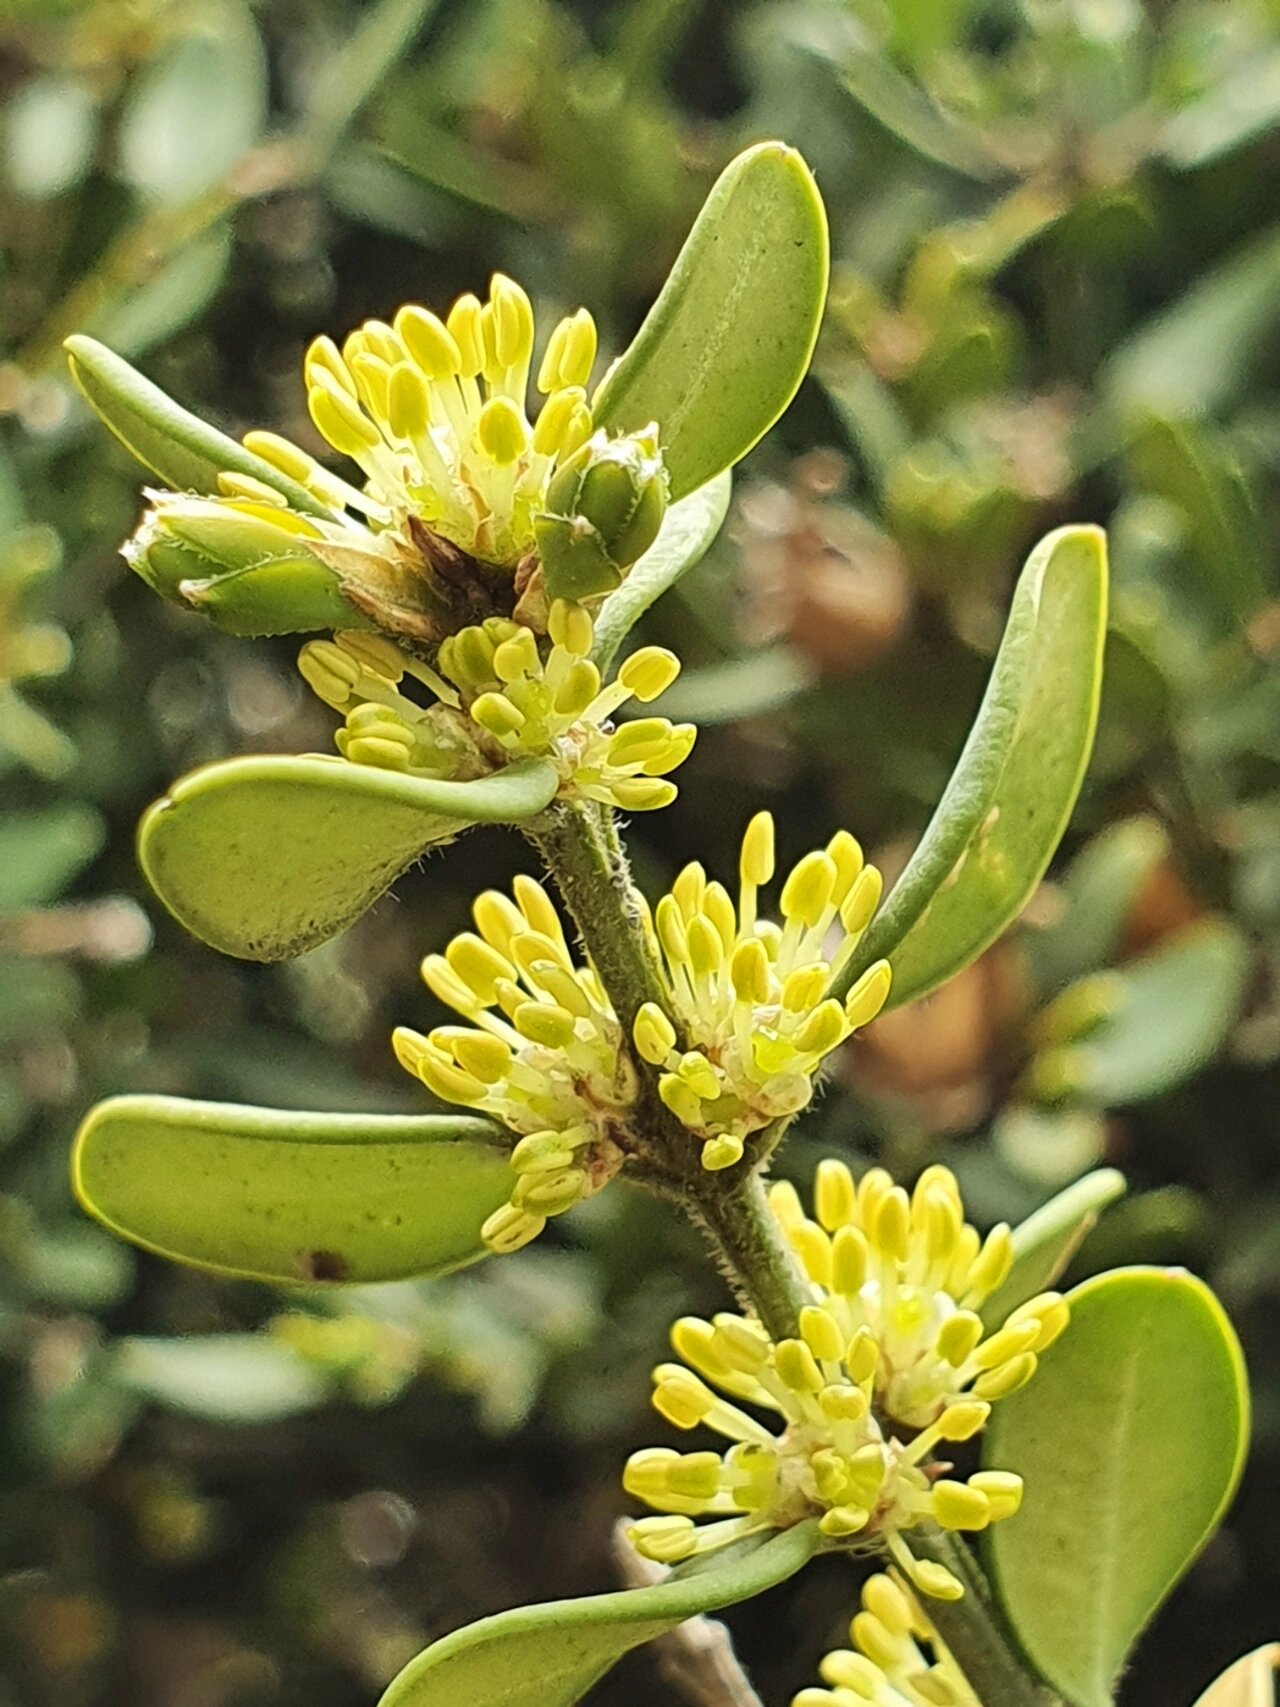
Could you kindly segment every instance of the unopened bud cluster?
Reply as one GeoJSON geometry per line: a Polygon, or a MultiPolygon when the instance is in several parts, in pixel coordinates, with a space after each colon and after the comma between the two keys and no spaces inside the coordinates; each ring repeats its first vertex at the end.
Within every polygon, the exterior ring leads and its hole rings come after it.
{"type": "Polygon", "coordinates": [[[621,1167],[625,1153],[615,1140],[638,1089],[617,1020],[593,969],[574,962],[553,902],[538,882],[522,875],[514,880],[514,900],[495,890],[480,895],[473,907],[476,930],[456,936],[443,955],[428,955],[421,970],[430,991],[469,1023],[437,1027],[425,1036],[402,1026],[392,1039],[400,1063],[439,1098],[489,1114],[521,1136],[510,1157],[517,1177],[509,1202],[486,1221],[482,1237],[496,1251],[513,1251],[539,1235],[547,1221],[600,1189],[621,1167]]]}
{"type": "Polygon", "coordinates": [[[961,1481],[942,1452],[982,1430],[993,1403],[1029,1381],[1039,1355],[1067,1326],[1067,1304],[1056,1294],[1044,1294],[1015,1310],[1000,1331],[988,1336],[974,1308],[1007,1277],[1010,1256],[1007,1227],[983,1240],[965,1223],[954,1180],[943,1168],[927,1169],[911,1198],[875,1168],[856,1186],[844,1164],[829,1160],[820,1167],[816,1221],[805,1218],[791,1187],[774,1188],[774,1209],[809,1273],[814,1301],[801,1311],[796,1337],[774,1342],[756,1320],[730,1314],[677,1321],[671,1339],[681,1361],[655,1370],[654,1408],[679,1429],[706,1426],[733,1444],[723,1453],[653,1448],[633,1455],[623,1478],[628,1491],[663,1514],[634,1524],[631,1538],[645,1556],[671,1563],[760,1531],[788,1527],[814,1515],[832,1544],[880,1541],[920,1593],[957,1599],[962,1586],[943,1566],[914,1557],[904,1535],[921,1523],[976,1532],[1017,1512],[1023,1485],[1014,1473],[985,1469],[961,1481]]]}
{"type": "Polygon", "coordinates": [[[598,350],[595,323],[582,308],[552,330],[536,379],[544,400],[532,421],[526,409],[535,337],[533,306],[520,285],[498,273],[484,302],[469,293],[458,298],[444,318],[417,304],[403,305],[390,321],[368,320],[338,344],[326,335],[313,340],[303,360],[307,402],[313,424],[328,445],[360,467],[362,486],[341,478],[291,441],[267,430],[247,433],[245,449],[308,495],[307,515],[295,509],[264,479],[232,472],[220,477],[221,496],[152,493],[153,509],[125,550],[129,562],[154,588],[242,635],[359,627],[369,608],[387,609],[387,591],[403,581],[423,611],[452,606],[456,590],[439,579],[431,539],[507,576],[508,595],[518,569],[527,580],[545,544],[550,597],[592,598],[613,588],[655,539],[667,505],[667,482],[655,426],[614,439],[595,427],[586,389],[598,350]]]}
{"type": "Polygon", "coordinates": [[[895,1572],[873,1574],[862,1586],[861,1604],[849,1627],[850,1646],[825,1655],[818,1670],[825,1686],[802,1689],[793,1699],[792,1707],[956,1707],[981,1707],[981,1703],[934,1629],[908,1584],[895,1572]]]}
{"type": "Polygon", "coordinates": [[[445,639],[433,669],[412,659],[382,637],[339,632],[332,641],[308,642],[298,664],[312,690],[347,719],[335,738],[340,751],[350,760],[426,776],[467,776],[522,757],[546,757],[558,768],[567,791],[631,811],[667,806],[678,791],[666,775],[686,759],[696,738],[696,727],[659,717],[635,718],[615,729],[612,716],[630,700],[652,701],[674,681],[681,667],[673,654],[660,647],[644,647],[627,658],[608,687],[590,657],[593,621],[584,606],[557,599],[550,607],[546,639],[508,618],[493,617],[445,639]],[[407,675],[434,693],[440,703],[424,709],[400,690],[407,675]]]}
{"type": "Polygon", "coordinates": [[[776,1118],[795,1114],[809,1102],[822,1060],[880,1011],[890,990],[891,967],[881,959],[865,971],[842,1001],[828,994],[833,978],[852,954],[878,904],[883,886],[877,868],[865,864],[857,841],[843,830],[797,864],[781,887],[781,924],[757,915],[759,890],[775,876],[774,827],[769,812],[752,819],[743,840],[737,906],[721,883],[709,880],[699,863],[687,866],[655,910],[653,924],[665,969],[669,997],[662,1005],[647,1002],[638,1013],[633,1033],[640,1056],[661,1070],[658,1090],[668,1108],[703,1141],[702,1164],[715,1171],[741,1159],[746,1138],[776,1118]]]}

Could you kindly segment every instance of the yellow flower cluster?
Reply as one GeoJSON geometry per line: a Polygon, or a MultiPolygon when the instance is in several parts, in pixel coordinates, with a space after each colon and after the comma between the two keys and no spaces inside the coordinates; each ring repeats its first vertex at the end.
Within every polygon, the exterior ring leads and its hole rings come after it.
{"type": "Polygon", "coordinates": [[[624,661],[614,682],[606,688],[591,657],[593,622],[585,607],[559,599],[551,604],[548,620],[549,650],[544,660],[531,628],[496,617],[444,641],[437,659],[441,670],[457,687],[472,719],[509,757],[533,753],[552,757],[580,795],[633,811],[667,806],[678,791],[665,777],[688,757],[696,737],[696,727],[659,717],[632,719],[616,730],[610,722],[615,712],[634,697],[646,704],[668,688],[681,668],[674,654],[660,647],[643,647],[624,661]]]}
{"type": "Polygon", "coordinates": [[[803,1688],[793,1699],[792,1707],[936,1707],[981,1707],[981,1703],[930,1623],[910,1588],[894,1573],[876,1573],[862,1587],[861,1606],[850,1625],[851,1648],[833,1651],[824,1657],[819,1669],[826,1688],[803,1688]]]}
{"type": "Polygon", "coordinates": [[[702,1161],[708,1169],[722,1169],[741,1159],[746,1137],[776,1118],[796,1113],[811,1099],[815,1074],[826,1056],[880,1011],[890,990],[891,967],[883,960],[871,965],[842,1001],[827,994],[833,977],[850,957],[879,903],[883,883],[877,868],[865,864],[857,841],[843,830],[798,863],[785,880],[780,896],[781,925],[757,916],[758,892],[775,876],[774,827],[770,813],[760,812],[749,824],[742,843],[738,903],[695,862],[684,869],[655,911],[653,924],[666,972],[669,999],[661,1006],[646,1002],[637,1015],[633,1033],[640,1056],[663,1071],[658,1085],[663,1101],[704,1143],[702,1161]]]}
{"type": "Polygon", "coordinates": [[[1029,1381],[1041,1353],[1067,1326],[1067,1305],[1057,1294],[1044,1294],[1017,1309],[998,1332],[988,1337],[972,1307],[1003,1281],[1009,1265],[1008,1229],[1000,1227],[984,1242],[965,1224],[954,1179],[944,1168],[927,1169],[911,1198],[876,1168],[857,1187],[843,1163],[828,1161],[820,1169],[816,1222],[805,1218],[790,1187],[774,1188],[775,1210],[810,1275],[814,1301],[801,1312],[798,1336],[775,1343],[755,1320],[731,1314],[677,1321],[671,1338],[682,1363],[662,1364],[655,1371],[654,1408],[681,1430],[704,1425],[733,1443],[724,1454],[653,1448],[633,1455],[623,1478],[628,1491],[664,1515],[638,1521],[631,1537],[645,1556],[671,1563],[759,1531],[787,1527],[814,1515],[831,1543],[881,1542],[921,1593],[957,1598],[962,1585],[941,1566],[914,1558],[903,1534],[923,1522],[974,1532],[1015,1514],[1022,1496],[1020,1477],[992,1469],[958,1480],[934,1449],[977,1435],[996,1401],[1029,1381]],[[742,1405],[771,1414],[768,1427],[742,1405]]]}
{"type": "Polygon", "coordinates": [[[879,1349],[873,1399],[880,1412],[909,1429],[928,1429],[955,1399],[970,1395],[992,1402],[1016,1391],[1034,1376],[1039,1356],[1067,1326],[1068,1306],[1058,1293],[1041,1293],[1013,1311],[996,1333],[987,1334],[979,1310],[1007,1279],[1014,1255],[1009,1226],[998,1223],[983,1240],[967,1221],[955,1176],[942,1165],[923,1170],[910,1197],[882,1168],[870,1168],[856,1185],[846,1164],[831,1158],[819,1164],[815,1181],[815,1219],[807,1218],[794,1187],[783,1181],[770,1188],[770,1204],[814,1287],[815,1300],[833,1316],[846,1339],[867,1331],[879,1349]]]}
{"type": "Polygon", "coordinates": [[[412,659],[383,638],[350,631],[306,644],[299,657],[299,670],[317,695],[346,718],[335,737],[340,752],[350,760],[435,778],[473,776],[494,765],[529,756],[549,757],[574,793],[631,811],[664,807],[676,796],[676,786],[665,777],[688,757],[696,737],[696,727],[659,717],[635,718],[615,729],[612,716],[632,698],[646,703],[667,689],[679,673],[679,660],[663,647],[643,647],[626,659],[607,688],[590,656],[594,624],[584,606],[557,599],[549,609],[547,640],[541,646],[531,628],[496,616],[447,638],[439,650],[436,670],[412,659]],[[406,675],[434,692],[439,703],[423,708],[400,690],[406,675]]]}
{"type": "Polygon", "coordinates": [[[494,890],[480,895],[473,908],[476,931],[457,936],[442,955],[427,956],[421,970],[428,989],[470,1023],[438,1027],[425,1036],[401,1026],[392,1039],[400,1063],[438,1097],[491,1115],[522,1136],[510,1159],[518,1177],[509,1202],[486,1221],[482,1237],[496,1251],[513,1251],[539,1235],[547,1221],[600,1189],[620,1168],[626,1155],[615,1139],[638,1089],[633,1069],[622,1047],[622,1031],[593,968],[575,964],[553,903],[539,883],[525,876],[515,878],[513,900],[494,890]]]}
{"type": "Polygon", "coordinates": [[[572,455],[593,433],[585,386],[596,357],[597,333],[590,313],[581,309],[553,329],[538,375],[538,387],[547,399],[533,425],[524,408],[534,343],[534,317],[529,298],[517,283],[499,274],[493,277],[487,302],[467,293],[457,299],[444,319],[418,304],[403,306],[389,323],[371,319],[347,337],[340,349],[329,337],[316,338],[307,351],[304,368],[311,419],[328,444],[358,464],[368,482],[363,493],[338,479],[286,440],[269,433],[250,433],[245,446],[309,489],[343,518],[348,509],[366,517],[375,529],[403,529],[411,517],[483,562],[514,568],[534,545],[534,516],[544,507],[547,485],[558,463],[572,455]]]}

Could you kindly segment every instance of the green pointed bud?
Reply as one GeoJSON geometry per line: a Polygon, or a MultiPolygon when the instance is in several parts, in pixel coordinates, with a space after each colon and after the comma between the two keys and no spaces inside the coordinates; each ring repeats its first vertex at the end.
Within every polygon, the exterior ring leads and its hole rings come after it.
{"type": "Polygon", "coordinates": [[[611,439],[602,431],[596,433],[561,465],[548,486],[546,511],[535,519],[535,533],[550,597],[581,601],[614,590],[656,537],[667,507],[667,480],[654,425],[642,432],[611,439]]]}
{"type": "Polygon", "coordinates": [[[368,622],[343,595],[338,577],[308,550],[309,541],[324,539],[314,523],[281,506],[244,498],[206,498],[174,493],[151,493],[152,508],[121,552],[132,569],[155,591],[171,602],[204,614],[220,629],[239,636],[259,636],[366,627],[368,622]]]}

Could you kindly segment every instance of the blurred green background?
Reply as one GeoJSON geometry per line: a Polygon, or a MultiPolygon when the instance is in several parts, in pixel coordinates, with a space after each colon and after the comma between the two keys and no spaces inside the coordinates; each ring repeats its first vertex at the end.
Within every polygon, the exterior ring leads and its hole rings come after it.
{"type": "MultiPolygon", "coordinates": [[[[912,1172],[945,1156],[981,1222],[1017,1217],[1101,1158],[1127,1170],[1132,1193],[1086,1244],[1077,1272],[1134,1260],[1188,1264],[1218,1287],[1243,1336],[1257,1393],[1255,1452],[1235,1511],[1144,1642],[1122,1697],[1134,1707],[1181,1707],[1234,1655],[1280,1632],[1280,614],[1275,575],[1280,404],[1280,3],[1264,0],[257,0],[2,0],[0,38],[0,1705],[21,1707],[361,1707],[424,1641],[486,1610],[617,1582],[609,1540],[625,1453],[666,1436],[647,1411],[648,1375],[672,1316],[723,1296],[696,1240],[646,1199],[610,1191],[525,1251],[449,1281],[322,1297],[221,1282],[129,1252],[78,1216],[65,1181],[69,1136],[92,1100],[125,1088],[333,1109],[421,1109],[388,1049],[390,1026],[433,1018],[415,963],[461,925],[474,890],[531,863],[517,836],[484,831],[430,864],[344,938],[292,965],[260,970],[189,941],[146,892],[131,856],[134,821],[175,774],[215,755],[329,747],[332,717],[301,689],[289,643],[237,643],[157,602],[114,555],[138,512],[140,475],[72,394],[57,349],[67,331],[90,330],[224,427],[270,426],[311,445],[299,361],[309,337],[515,274],[547,317],[586,302],[614,352],[640,320],[715,173],[743,143],[777,134],[809,158],[831,210],[836,283],[813,375],[785,420],[741,471],[730,525],[710,557],[648,621],[687,665],[663,709],[704,725],[675,807],[632,826],[640,876],[655,886],[690,856],[730,870],[746,815],[770,805],[789,856],[848,826],[892,869],[929,816],[974,712],[1021,555],[1039,533],[1067,519],[1110,528],[1115,586],[1101,729],[1085,794],[1051,878],[1008,939],[932,1000],[879,1023],[854,1046],[782,1163],[800,1179],[826,1150],[912,1172]]],[[[848,1566],[829,1561],[731,1618],[763,1698],[780,1707],[811,1675],[854,1600],[848,1566]]],[[[601,1707],[687,1699],[641,1654],[596,1691],[601,1707]]]]}

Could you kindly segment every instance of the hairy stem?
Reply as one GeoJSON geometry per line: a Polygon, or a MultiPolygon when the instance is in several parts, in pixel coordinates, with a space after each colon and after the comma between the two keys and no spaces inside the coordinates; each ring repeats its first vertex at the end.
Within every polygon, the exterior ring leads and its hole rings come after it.
{"type": "Polygon", "coordinates": [[[800,1310],[813,1302],[813,1292],[767,1201],[763,1179],[754,1169],[734,1168],[723,1174],[704,1174],[692,1185],[687,1210],[710,1236],[734,1289],[749,1303],[774,1341],[797,1335],[800,1310]]]}
{"type": "Polygon", "coordinates": [[[616,837],[587,804],[575,801],[559,801],[527,828],[548,866],[628,1037],[638,1008],[646,1001],[663,1002],[664,990],[659,966],[640,921],[640,900],[631,883],[625,857],[616,837]]]}

